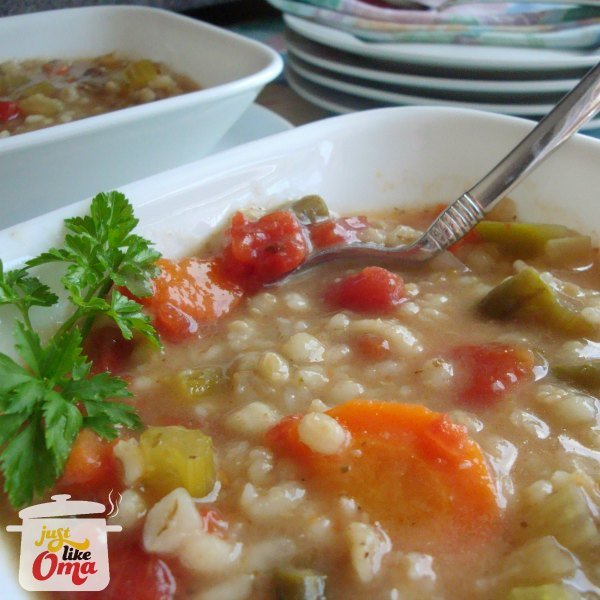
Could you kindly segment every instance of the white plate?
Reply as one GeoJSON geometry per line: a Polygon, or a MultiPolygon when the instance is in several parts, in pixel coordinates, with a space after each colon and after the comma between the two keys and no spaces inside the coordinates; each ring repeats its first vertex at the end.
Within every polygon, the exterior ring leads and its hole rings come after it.
{"type": "MultiPolygon", "coordinates": [[[[289,51],[294,55],[318,67],[345,75],[388,84],[409,86],[426,90],[471,92],[476,93],[505,93],[520,94],[543,93],[566,93],[578,82],[579,78],[549,78],[526,80],[520,80],[451,78],[440,76],[430,76],[412,72],[407,73],[405,65],[401,66],[391,62],[352,55],[311,41],[288,29],[286,33],[286,44],[289,51]]],[[[498,73],[498,77],[509,75],[498,73]]]]}
{"type": "MultiPolygon", "coordinates": [[[[382,210],[400,206],[416,206],[453,200],[486,172],[532,128],[532,122],[487,113],[439,108],[396,108],[352,115],[322,121],[258,141],[127,186],[123,190],[133,202],[140,221],[140,233],[154,240],[165,255],[174,256],[194,252],[205,238],[228,218],[236,208],[255,204],[272,207],[288,199],[310,193],[321,194],[333,209],[342,212],[382,210]]],[[[600,187],[600,141],[578,135],[563,146],[511,193],[523,219],[558,222],[595,236],[600,232],[600,205],[597,201],[597,191],[600,187]]],[[[89,202],[85,201],[0,232],[0,255],[9,268],[61,241],[63,218],[88,211],[89,202]]],[[[17,587],[15,560],[0,560],[0,583],[3,598],[18,600],[32,598],[17,587]]],[[[3,352],[10,343],[11,320],[3,306],[0,312],[0,348],[3,352]]]]}
{"type": "Polygon", "coordinates": [[[94,193],[97,189],[117,186],[196,159],[208,153],[255,99],[262,87],[280,74],[282,63],[279,54],[266,46],[244,37],[168,11],[136,6],[98,6],[34,13],[0,19],[0,61],[9,59],[22,60],[41,57],[72,58],[101,55],[114,50],[138,59],[142,57],[163,62],[198,82],[204,89],[174,97],[6,138],[0,140],[0,226],[7,225],[14,205],[29,216],[40,214],[37,205],[42,198],[54,207],[71,203],[94,193]]]}
{"type": "Polygon", "coordinates": [[[447,106],[457,108],[465,108],[477,110],[483,110],[505,114],[524,116],[537,116],[547,113],[552,108],[554,104],[533,104],[525,103],[517,104],[468,102],[419,96],[395,92],[370,86],[368,81],[342,79],[341,75],[331,75],[327,72],[306,63],[302,64],[292,56],[288,56],[286,73],[290,70],[301,77],[324,88],[370,100],[378,104],[399,105],[447,106]]]}
{"type": "MultiPolygon", "coordinates": [[[[215,154],[264,137],[292,129],[293,125],[282,117],[262,106],[256,104],[252,104],[212,150],[210,154],[215,154]]],[[[26,220],[54,209],[60,206],[46,196],[41,196],[35,206],[35,211],[33,215],[29,206],[18,203],[13,204],[3,211],[2,218],[5,225],[9,226],[26,220]]],[[[111,182],[111,173],[105,173],[105,183],[95,189],[107,189],[115,187],[111,182]]],[[[63,191],[64,197],[69,195],[68,182],[64,182],[65,189],[63,191]]]]}
{"type": "MultiPolygon", "coordinates": [[[[294,91],[300,96],[309,102],[325,110],[335,114],[344,114],[381,108],[381,103],[376,102],[348,94],[328,89],[324,87],[306,80],[296,74],[291,69],[286,68],[285,74],[287,82],[294,91]]],[[[597,117],[580,128],[580,130],[586,132],[600,130],[600,117],[597,117]]],[[[544,115],[535,115],[539,118],[544,115]]]]}
{"type": "Polygon", "coordinates": [[[294,128],[294,125],[276,113],[263,106],[256,104],[252,104],[241,117],[212,150],[210,154],[215,154],[219,152],[228,150],[243,144],[247,143],[294,128]]]}
{"type": "Polygon", "coordinates": [[[364,56],[416,64],[455,69],[510,70],[548,71],[592,67],[600,60],[600,51],[588,52],[563,51],[546,49],[439,44],[381,43],[365,42],[346,32],[314,23],[310,21],[289,15],[284,15],[285,23],[295,32],[314,41],[337,49],[364,56]]]}

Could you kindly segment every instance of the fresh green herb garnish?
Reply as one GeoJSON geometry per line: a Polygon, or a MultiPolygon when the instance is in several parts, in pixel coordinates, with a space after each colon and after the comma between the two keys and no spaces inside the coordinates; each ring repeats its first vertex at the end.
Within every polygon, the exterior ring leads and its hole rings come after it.
{"type": "Polygon", "coordinates": [[[53,248],[28,262],[24,268],[5,272],[0,260],[0,304],[13,305],[19,312],[14,331],[15,348],[22,360],[22,365],[0,352],[0,469],[4,476],[4,490],[15,509],[25,505],[53,485],[62,472],[76,436],[82,428],[90,428],[105,439],[116,438],[118,426],[139,427],[141,423],[132,406],[113,400],[130,396],[126,382],[107,373],[91,375],[91,364],[83,353],[83,345],[95,318],[102,315],[115,321],[125,339],[131,339],[136,331],[156,346],[161,346],[157,334],[139,303],[122,294],[115,286],[127,289],[137,298],[151,294],[151,279],[159,273],[156,263],[160,255],[146,239],[131,233],[138,222],[127,199],[118,192],[97,195],[92,202],[89,216],[65,219],[66,233],[63,248],[53,248]],[[50,288],[30,273],[30,269],[51,262],[65,263],[66,269],[62,282],[75,309],[48,341],[43,342],[31,323],[30,312],[33,307],[51,307],[60,300],[50,288]]]}

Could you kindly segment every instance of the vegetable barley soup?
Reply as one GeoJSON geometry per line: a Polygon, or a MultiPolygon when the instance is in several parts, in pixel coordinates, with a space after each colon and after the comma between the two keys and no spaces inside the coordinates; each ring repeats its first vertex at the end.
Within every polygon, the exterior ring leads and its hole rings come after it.
{"type": "MultiPolygon", "coordinates": [[[[110,536],[111,581],[102,598],[226,600],[423,600],[565,600],[600,598],[600,265],[589,238],[562,226],[517,222],[514,205],[507,200],[452,251],[419,268],[403,269],[372,264],[329,263],[274,284],[303,261],[310,249],[359,240],[394,246],[414,239],[440,209],[339,217],[330,214],[323,200],[311,195],[268,214],[255,210],[234,214],[226,228],[194,256],[151,264],[156,257],[142,239],[126,240],[128,211],[104,206],[125,201],[114,194],[95,198],[91,220],[67,222],[73,236],[66,250],[40,256],[31,265],[56,260],[72,264],[65,280],[83,296],[88,282],[75,238],[87,230],[99,239],[114,227],[128,266],[103,285],[117,282],[103,315],[92,323],[81,304],[77,310],[84,323],[75,335],[93,364],[92,373],[111,372],[93,378],[73,362],[72,374],[57,392],[81,409],[64,469],[53,447],[47,462],[57,461],[58,482],[40,473],[35,484],[16,479],[4,449],[5,490],[15,508],[56,492],[106,503],[111,489],[122,493],[119,511],[108,523],[123,525],[123,532],[110,536]],[[72,391],[84,378],[97,394],[72,391]],[[150,290],[144,290],[143,273],[154,275],[150,290]],[[127,380],[132,396],[127,397],[116,375],[127,380]],[[156,349],[150,320],[164,345],[156,349]],[[109,401],[97,397],[103,385],[109,401]]],[[[39,421],[48,441],[54,423],[39,421]]]]}
{"type": "Polygon", "coordinates": [[[188,77],[175,72],[164,64],[145,59],[133,60],[113,53],[89,59],[65,60],[29,60],[21,62],[11,61],[0,63],[0,138],[31,131],[177,95],[198,90],[199,86],[188,77]]]}

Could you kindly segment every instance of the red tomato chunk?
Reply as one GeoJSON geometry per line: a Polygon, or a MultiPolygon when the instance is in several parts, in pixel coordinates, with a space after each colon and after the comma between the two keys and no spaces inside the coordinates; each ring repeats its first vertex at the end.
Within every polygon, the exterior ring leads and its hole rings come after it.
{"type": "Polygon", "coordinates": [[[21,113],[17,103],[10,101],[0,101],[0,123],[7,122],[18,117],[21,113]]]}
{"type": "Polygon", "coordinates": [[[292,271],[304,261],[309,251],[304,229],[294,214],[289,211],[277,211],[266,215],[254,222],[250,221],[240,212],[234,215],[229,233],[231,241],[224,251],[225,269],[248,287],[252,288],[276,279],[292,271]]]}
{"type": "Polygon", "coordinates": [[[355,340],[355,346],[360,355],[369,360],[382,360],[388,357],[391,353],[391,349],[388,340],[378,335],[370,333],[360,333],[355,340]]]}
{"type": "Polygon", "coordinates": [[[110,582],[107,588],[101,592],[77,592],[69,596],[69,600],[94,600],[98,598],[105,600],[172,600],[175,596],[177,588],[176,581],[171,569],[165,561],[154,555],[147,554],[138,543],[130,541],[121,541],[116,536],[109,541],[110,582]]]}
{"type": "Polygon", "coordinates": [[[406,300],[403,281],[401,277],[383,268],[377,267],[368,267],[334,284],[327,291],[325,297],[327,303],[333,306],[358,312],[375,313],[387,313],[406,300]]]}
{"type": "Polygon", "coordinates": [[[455,348],[449,352],[449,358],[453,363],[454,371],[459,383],[458,397],[460,403],[476,407],[483,407],[492,405],[502,400],[505,394],[513,389],[520,383],[533,380],[534,356],[529,349],[494,343],[482,345],[468,345],[455,348]]]}
{"type": "Polygon", "coordinates": [[[315,224],[310,227],[310,237],[313,244],[316,248],[323,248],[343,243],[354,243],[359,241],[358,231],[365,229],[368,225],[366,217],[359,216],[344,218],[334,219],[315,224]]]}
{"type": "Polygon", "coordinates": [[[135,346],[135,340],[125,340],[122,336],[120,330],[115,327],[107,326],[94,329],[90,334],[85,343],[85,350],[88,357],[93,363],[92,369],[94,373],[109,372],[115,375],[119,375],[127,371],[129,362],[135,346]]]}

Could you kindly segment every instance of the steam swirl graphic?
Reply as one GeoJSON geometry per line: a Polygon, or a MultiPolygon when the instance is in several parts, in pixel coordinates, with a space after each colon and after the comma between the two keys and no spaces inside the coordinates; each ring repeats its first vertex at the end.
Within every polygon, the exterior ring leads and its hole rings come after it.
{"type": "Polygon", "coordinates": [[[114,502],[112,496],[114,490],[111,489],[109,493],[108,500],[110,508],[109,512],[105,517],[108,518],[114,517],[118,514],[119,510],[119,505],[122,499],[122,494],[116,491],[116,497],[114,502]]]}

